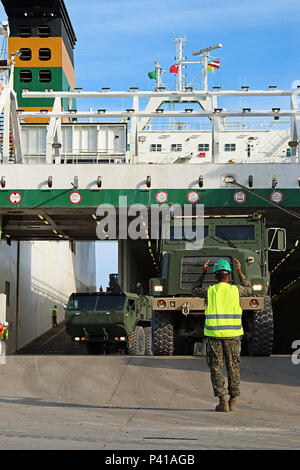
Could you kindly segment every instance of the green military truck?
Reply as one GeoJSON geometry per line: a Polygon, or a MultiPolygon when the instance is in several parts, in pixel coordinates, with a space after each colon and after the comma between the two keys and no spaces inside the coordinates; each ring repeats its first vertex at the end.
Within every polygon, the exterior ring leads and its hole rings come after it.
{"type": "MultiPolygon", "coordinates": [[[[203,286],[214,283],[213,265],[219,258],[226,259],[232,267],[232,283],[238,285],[240,281],[233,258],[237,258],[241,262],[242,271],[252,286],[252,296],[241,298],[241,306],[243,310],[243,319],[244,335],[242,345],[245,354],[267,356],[271,354],[273,343],[273,315],[270,294],[270,277],[268,267],[268,251],[285,251],[286,235],[284,228],[267,228],[264,219],[258,214],[236,216],[204,216],[203,221],[203,246],[198,249],[197,242],[188,242],[175,231],[175,220],[170,222],[168,229],[170,236],[162,240],[160,245],[161,267],[161,277],[150,280],[150,293],[153,297],[153,316],[152,321],[153,355],[193,354],[204,346],[203,333],[205,319],[204,312],[206,307],[204,299],[193,296],[192,288],[201,275],[203,263],[210,259],[203,286]]],[[[195,224],[192,218],[190,224],[195,224]]]]}
{"type": "Polygon", "coordinates": [[[120,351],[134,355],[150,355],[152,346],[151,335],[152,301],[153,299],[140,293],[127,293],[122,291],[117,281],[117,275],[110,275],[110,284],[106,292],[84,293],[73,293],[70,297],[65,310],[65,319],[66,331],[73,340],[86,344],[88,353],[91,354],[111,353],[120,351]]]}

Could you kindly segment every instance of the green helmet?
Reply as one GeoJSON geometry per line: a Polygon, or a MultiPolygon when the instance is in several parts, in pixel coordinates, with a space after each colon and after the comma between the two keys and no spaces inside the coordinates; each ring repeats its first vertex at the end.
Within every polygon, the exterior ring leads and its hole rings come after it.
{"type": "Polygon", "coordinates": [[[230,264],[227,260],[221,259],[217,261],[214,266],[214,273],[221,271],[225,271],[230,272],[232,271],[230,264]]]}

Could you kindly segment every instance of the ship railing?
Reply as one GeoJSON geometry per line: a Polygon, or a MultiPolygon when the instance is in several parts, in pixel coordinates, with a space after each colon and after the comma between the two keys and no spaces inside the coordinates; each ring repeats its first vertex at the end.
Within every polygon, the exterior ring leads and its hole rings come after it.
{"type": "MultiPolygon", "coordinates": [[[[87,150],[81,149],[65,150],[63,149],[59,156],[52,155],[53,159],[59,158],[61,163],[129,163],[128,153],[124,150],[109,149],[97,150],[87,150]]],[[[46,164],[46,149],[25,149],[24,154],[24,164],[46,164]]]]}

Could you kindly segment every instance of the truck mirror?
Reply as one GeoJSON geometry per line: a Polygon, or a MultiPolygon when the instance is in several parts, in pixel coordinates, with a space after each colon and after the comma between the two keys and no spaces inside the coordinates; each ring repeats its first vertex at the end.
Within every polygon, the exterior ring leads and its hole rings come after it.
{"type": "Polygon", "coordinates": [[[138,295],[143,295],[143,288],[141,283],[137,283],[136,289],[137,289],[136,291],[138,295]]]}
{"type": "Polygon", "coordinates": [[[269,251],[285,251],[286,249],[286,230],[281,228],[269,228],[268,230],[269,242],[269,251]]]}

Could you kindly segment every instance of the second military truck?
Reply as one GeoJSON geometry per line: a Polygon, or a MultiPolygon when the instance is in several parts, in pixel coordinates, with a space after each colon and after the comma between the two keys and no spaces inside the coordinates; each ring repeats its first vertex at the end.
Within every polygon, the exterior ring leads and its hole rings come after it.
{"type": "Polygon", "coordinates": [[[135,355],[151,355],[151,330],[152,308],[152,298],[138,293],[127,293],[122,291],[117,280],[117,275],[110,275],[110,285],[106,292],[84,293],[75,293],[70,296],[68,304],[65,311],[65,319],[66,331],[73,340],[86,344],[87,350],[89,354],[113,353],[119,351],[135,355]]]}

